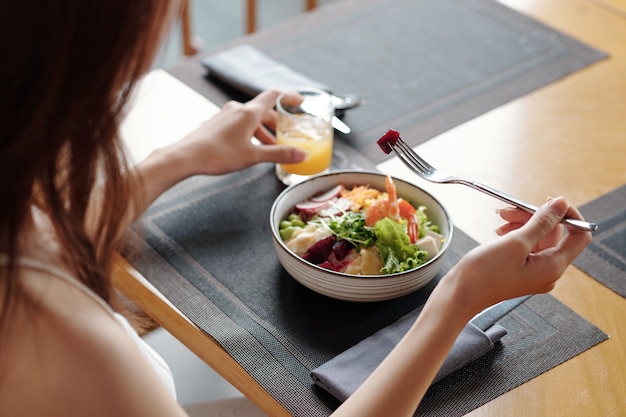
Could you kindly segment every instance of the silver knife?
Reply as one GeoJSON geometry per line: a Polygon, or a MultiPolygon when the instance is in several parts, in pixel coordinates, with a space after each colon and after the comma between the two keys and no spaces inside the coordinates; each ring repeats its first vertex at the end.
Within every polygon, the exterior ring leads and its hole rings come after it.
{"type": "Polygon", "coordinates": [[[351,132],[351,128],[347,125],[340,119],[336,116],[333,116],[332,121],[331,119],[331,124],[335,129],[344,134],[348,134],[351,132]]]}
{"type": "MultiPolygon", "coordinates": [[[[332,127],[340,132],[345,134],[349,134],[351,131],[350,127],[345,124],[341,119],[340,119],[336,115],[332,117],[331,122],[332,127]]],[[[311,112],[311,109],[306,106],[305,104],[301,104],[299,108],[299,110],[309,114],[315,114],[315,112],[311,112]]]]}

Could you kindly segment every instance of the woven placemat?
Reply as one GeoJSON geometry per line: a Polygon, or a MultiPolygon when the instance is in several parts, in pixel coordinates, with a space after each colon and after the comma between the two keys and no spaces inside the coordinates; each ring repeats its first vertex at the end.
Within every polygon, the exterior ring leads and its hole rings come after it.
{"type": "MultiPolygon", "coordinates": [[[[345,113],[344,119],[353,130],[350,135],[336,135],[377,163],[387,158],[374,143],[387,129],[392,128],[401,132],[405,141],[414,146],[477,116],[563,77],[603,58],[605,54],[493,0],[344,0],[326,5],[292,20],[228,44],[223,47],[244,43],[255,46],[276,60],[313,79],[329,86],[337,93],[354,93],[366,97],[366,104],[345,113]]],[[[209,52],[167,70],[216,103],[224,101],[215,87],[218,83],[206,79],[202,60],[209,52]]],[[[238,92],[220,85],[226,96],[236,96],[238,92]]]]}
{"type": "MultiPolygon", "coordinates": [[[[354,303],[336,300],[315,293],[299,284],[286,273],[276,258],[269,227],[269,212],[274,199],[284,187],[275,177],[272,165],[259,165],[248,170],[221,177],[194,177],[178,185],[162,196],[149,210],[130,236],[129,260],[142,274],[193,322],[221,344],[237,362],[294,416],[326,416],[338,405],[336,400],[313,385],[309,373],[313,369],[424,303],[441,275],[419,291],[395,300],[375,303],[354,303]]],[[[549,295],[528,299],[498,321],[509,331],[501,345],[489,355],[434,385],[426,396],[417,414],[460,415],[469,411],[604,340],[605,334],[549,295]]],[[[447,270],[477,243],[457,228],[442,273],[447,270]]]]}
{"type": "Polygon", "coordinates": [[[598,229],[594,234],[591,243],[575,261],[575,265],[612,290],[626,298],[626,184],[582,206],[580,210],[584,217],[598,223],[598,229]]]}

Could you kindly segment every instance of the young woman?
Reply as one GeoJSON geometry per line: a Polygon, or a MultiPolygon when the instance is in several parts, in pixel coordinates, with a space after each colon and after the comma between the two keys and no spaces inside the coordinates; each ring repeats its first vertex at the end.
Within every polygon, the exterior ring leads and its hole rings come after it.
{"type": "MultiPolygon", "coordinates": [[[[185,416],[185,412],[175,399],[167,366],[141,340],[118,311],[110,281],[111,259],[125,230],[157,196],[176,183],[192,175],[215,175],[235,171],[260,162],[299,162],[306,156],[296,149],[277,145],[265,126],[274,123],[273,105],[278,92],[268,90],[246,104],[230,102],[221,111],[180,142],[155,152],[132,170],[125,161],[117,131],[127,99],[136,81],[147,70],[180,5],[174,0],[60,0],[53,2],[25,0],[0,3],[0,33],[6,41],[0,73],[0,343],[0,416],[185,416]],[[256,136],[264,146],[252,145],[251,136],[256,136]]],[[[439,284],[412,329],[371,378],[334,413],[338,416],[411,416],[463,325],[477,312],[504,299],[550,290],[565,269],[590,241],[591,234],[570,229],[564,236],[560,220],[565,216],[582,218],[562,197],[550,200],[533,216],[511,208],[500,212],[505,223],[498,232],[504,236],[467,254],[439,284]]],[[[261,412],[245,404],[245,415],[261,412]]]]}

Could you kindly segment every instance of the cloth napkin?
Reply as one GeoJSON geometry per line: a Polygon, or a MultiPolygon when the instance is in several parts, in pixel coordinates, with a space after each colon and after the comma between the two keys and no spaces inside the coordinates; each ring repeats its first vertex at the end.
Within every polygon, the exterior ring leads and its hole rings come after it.
{"type": "Polygon", "coordinates": [[[208,71],[209,77],[224,83],[252,97],[264,90],[271,88],[282,90],[303,87],[315,87],[331,93],[331,89],[327,86],[316,81],[273,59],[251,45],[242,44],[211,55],[203,59],[202,64],[208,71]]]}
{"type": "MultiPolygon", "coordinates": [[[[312,371],[311,376],[315,384],[327,391],[341,401],[345,401],[367,378],[396,345],[409,329],[419,314],[421,307],[408,314],[325,363],[312,371]]],[[[436,382],[482,356],[493,349],[495,344],[507,333],[505,329],[496,323],[485,331],[470,322],[465,327],[458,337],[433,382],[436,382]]]]}

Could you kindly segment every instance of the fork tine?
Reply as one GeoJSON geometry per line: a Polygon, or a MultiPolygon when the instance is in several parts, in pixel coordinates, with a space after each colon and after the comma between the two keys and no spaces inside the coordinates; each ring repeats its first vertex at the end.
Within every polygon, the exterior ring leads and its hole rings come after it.
{"type": "Polygon", "coordinates": [[[405,142],[398,138],[396,144],[392,147],[400,158],[413,168],[416,168],[418,172],[422,174],[427,173],[431,168],[426,164],[418,156],[405,142]]]}
{"type": "Polygon", "coordinates": [[[424,174],[424,171],[420,165],[416,163],[409,157],[404,153],[395,148],[394,149],[394,150],[401,161],[405,163],[409,168],[415,172],[420,176],[424,174]]]}
{"type": "Polygon", "coordinates": [[[425,172],[429,172],[433,169],[432,165],[419,156],[415,151],[400,138],[398,138],[398,142],[403,149],[405,153],[409,154],[415,162],[419,164],[425,172]]]}
{"type": "Polygon", "coordinates": [[[423,172],[422,166],[416,161],[412,158],[410,154],[407,153],[405,148],[397,142],[391,146],[394,151],[401,161],[405,163],[410,168],[419,173],[423,172]]]}

